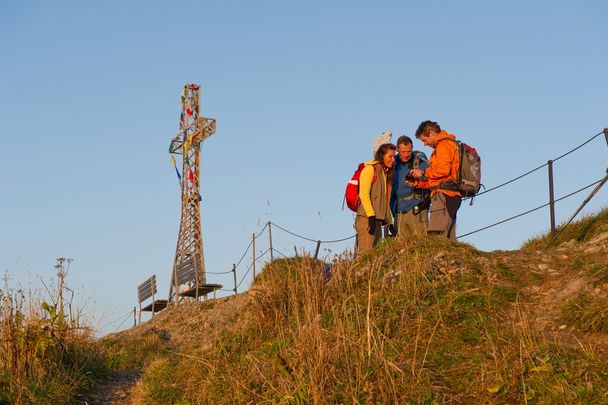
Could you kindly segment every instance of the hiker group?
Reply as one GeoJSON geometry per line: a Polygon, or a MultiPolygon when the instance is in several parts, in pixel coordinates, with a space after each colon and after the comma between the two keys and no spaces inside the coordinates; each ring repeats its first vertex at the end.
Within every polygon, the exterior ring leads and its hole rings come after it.
{"type": "Polygon", "coordinates": [[[404,135],[398,138],[396,145],[390,143],[390,134],[380,137],[380,144],[375,147],[374,160],[361,163],[347,186],[345,199],[350,209],[356,212],[355,226],[356,232],[355,252],[361,254],[372,248],[384,236],[414,237],[425,235],[435,235],[455,240],[457,213],[463,197],[474,196],[480,189],[480,159],[475,149],[456,140],[455,136],[441,129],[437,122],[425,121],[416,129],[415,137],[428,147],[433,149],[429,160],[423,152],[414,150],[412,138],[404,135]]]}

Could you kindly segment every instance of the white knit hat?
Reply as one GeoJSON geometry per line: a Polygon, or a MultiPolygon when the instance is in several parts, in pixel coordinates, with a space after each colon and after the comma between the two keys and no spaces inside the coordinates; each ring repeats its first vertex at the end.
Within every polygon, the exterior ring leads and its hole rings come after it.
{"type": "Polygon", "coordinates": [[[387,143],[391,143],[392,133],[391,131],[385,131],[382,133],[373,140],[373,155],[375,158],[375,155],[380,146],[387,143]]]}

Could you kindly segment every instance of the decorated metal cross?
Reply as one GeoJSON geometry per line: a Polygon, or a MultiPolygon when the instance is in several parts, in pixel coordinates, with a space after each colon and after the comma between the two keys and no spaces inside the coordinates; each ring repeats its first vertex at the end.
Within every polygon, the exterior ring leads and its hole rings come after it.
{"type": "Polygon", "coordinates": [[[169,147],[172,163],[175,168],[181,188],[181,217],[168,301],[176,303],[186,299],[196,299],[222,287],[217,284],[207,284],[206,279],[200,211],[200,154],[202,142],[216,131],[216,119],[200,117],[200,94],[201,86],[197,84],[186,84],[181,95],[181,103],[182,109],[178,134],[172,140],[169,147]],[[182,170],[180,174],[175,156],[180,157],[182,170]]]}

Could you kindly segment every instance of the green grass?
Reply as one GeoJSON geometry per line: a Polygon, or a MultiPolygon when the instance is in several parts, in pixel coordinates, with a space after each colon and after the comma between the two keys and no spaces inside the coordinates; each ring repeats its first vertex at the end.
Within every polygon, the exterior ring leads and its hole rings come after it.
{"type": "Polygon", "coordinates": [[[507,280],[513,282],[518,282],[520,281],[519,277],[516,272],[513,271],[507,264],[502,261],[499,260],[496,265],[497,271],[497,273],[507,280]]]}

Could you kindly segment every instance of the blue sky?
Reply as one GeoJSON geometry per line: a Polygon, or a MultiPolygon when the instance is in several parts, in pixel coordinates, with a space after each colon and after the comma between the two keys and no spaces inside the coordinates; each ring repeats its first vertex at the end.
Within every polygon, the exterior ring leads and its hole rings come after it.
{"type": "MultiPolygon", "coordinates": [[[[3,149],[0,174],[0,265],[16,283],[37,283],[34,276],[51,277],[56,256],[73,257],[70,279],[84,301],[89,298],[93,325],[101,326],[125,313],[136,304],[135,287],[152,274],[157,274],[161,297],[167,293],[179,221],[179,187],[166,150],[178,127],[180,89],[188,81],[203,84],[202,114],[217,119],[217,133],[204,143],[202,155],[202,215],[207,270],[226,271],[238,260],[253,234],[269,220],[313,239],[334,239],[354,234],[352,213],[341,208],[345,184],[360,161],[370,159],[372,138],[385,130],[412,135],[421,120],[431,119],[478,149],[483,159],[483,181],[489,188],[535,167],[585,141],[607,126],[608,5],[603,1],[485,2],[234,2],[107,2],[26,2],[2,4],[0,11],[0,133],[3,149]]],[[[546,169],[485,196],[459,211],[459,235],[547,202],[548,192],[546,169]]],[[[557,198],[604,176],[608,149],[602,136],[555,165],[557,198]]],[[[546,209],[463,239],[483,250],[514,249],[528,238],[548,229],[550,215],[546,209]]],[[[296,247],[314,249],[277,230],[272,234],[276,247],[289,254],[296,247]]],[[[587,191],[557,204],[557,222],[566,219],[586,196],[587,191]]],[[[590,212],[605,204],[606,190],[602,190],[589,205],[590,212]]],[[[333,254],[352,246],[351,242],[324,247],[323,254],[333,254]]],[[[209,281],[231,286],[231,276],[209,276],[209,281]]],[[[258,241],[259,249],[265,250],[265,240],[258,241]]]]}

